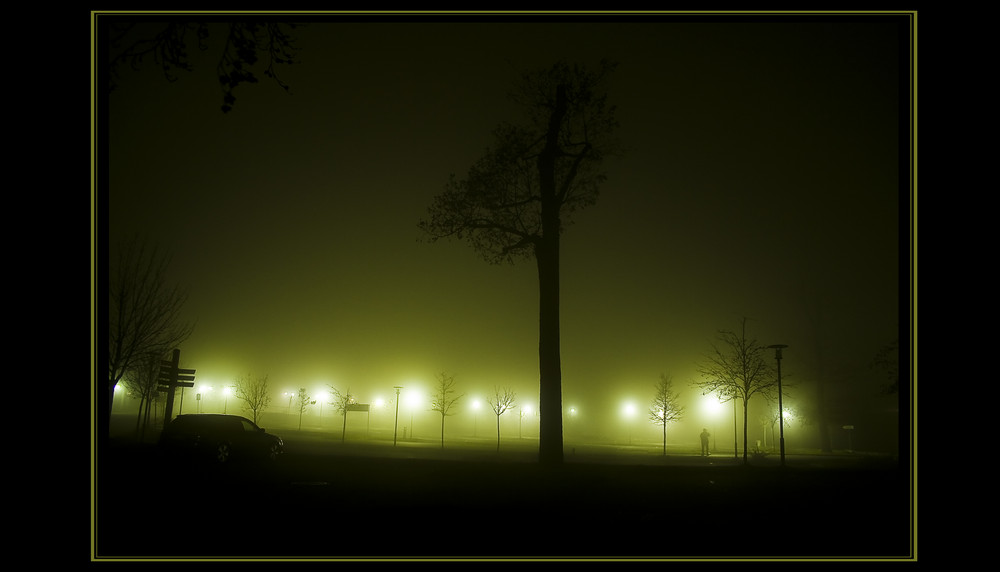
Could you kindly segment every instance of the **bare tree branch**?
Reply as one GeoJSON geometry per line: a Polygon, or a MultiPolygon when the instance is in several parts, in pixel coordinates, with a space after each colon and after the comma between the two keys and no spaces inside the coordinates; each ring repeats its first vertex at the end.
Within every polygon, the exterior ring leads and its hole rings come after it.
{"type": "Polygon", "coordinates": [[[516,124],[503,122],[493,131],[494,142],[461,180],[452,174],[442,194],[436,196],[418,226],[431,243],[443,238],[463,239],[490,264],[535,258],[539,279],[539,460],[549,464],[562,463],[561,365],[559,351],[559,242],[564,223],[571,224],[574,211],[597,202],[599,188],[605,178],[599,167],[606,156],[617,154],[615,107],[607,105],[604,82],[616,65],[603,61],[596,71],[559,61],[551,67],[523,74],[510,97],[524,109],[524,120],[516,124]]]}
{"type": "Polygon", "coordinates": [[[742,330],[738,333],[724,329],[718,333],[719,344],[713,344],[713,353],[707,356],[699,369],[702,380],[695,384],[705,393],[715,393],[723,397],[743,400],[743,409],[744,463],[747,463],[748,400],[757,393],[769,400],[773,398],[777,389],[777,379],[775,371],[766,356],[766,347],[759,345],[757,341],[746,337],[746,318],[742,318],[742,330]]]}
{"type": "Polygon", "coordinates": [[[516,406],[515,402],[516,396],[515,392],[506,387],[502,389],[495,387],[493,396],[487,397],[487,401],[490,405],[497,418],[497,452],[500,448],[500,417],[507,411],[516,406]]]}
{"type": "Polygon", "coordinates": [[[345,442],[346,432],[346,415],[349,410],[349,406],[355,403],[356,399],[350,392],[349,388],[344,392],[342,392],[334,386],[329,386],[331,390],[333,399],[328,404],[335,406],[337,412],[343,416],[342,438],[342,442],[345,442]]]}
{"type": "Polygon", "coordinates": [[[108,287],[108,383],[109,415],[115,386],[127,372],[139,366],[140,361],[155,356],[157,360],[188,338],[193,330],[193,325],[181,322],[181,311],[187,298],[186,292],[179,287],[167,285],[167,275],[170,259],[154,247],[150,247],[136,236],[122,243],[118,256],[111,265],[108,287]]]}
{"type": "Polygon", "coordinates": [[[679,404],[679,393],[673,391],[673,382],[671,377],[661,373],[660,381],[656,384],[654,398],[648,412],[650,421],[655,424],[661,425],[663,436],[663,455],[666,455],[667,424],[682,419],[685,407],[679,404]]]}
{"type": "Polygon", "coordinates": [[[447,374],[443,372],[437,375],[437,391],[432,401],[431,410],[438,411],[441,415],[441,447],[444,448],[445,420],[447,416],[452,415],[451,410],[454,405],[464,394],[454,395],[456,382],[453,376],[447,374]]]}
{"type": "Polygon", "coordinates": [[[234,395],[244,403],[243,409],[251,411],[253,423],[258,423],[260,416],[265,408],[271,403],[271,396],[268,383],[268,376],[256,376],[250,374],[238,377],[234,381],[234,395]]]}
{"type": "MultiPolygon", "coordinates": [[[[161,70],[168,82],[178,80],[177,70],[194,71],[188,49],[195,47],[202,52],[208,51],[215,26],[207,22],[194,22],[172,17],[128,21],[119,16],[101,16],[100,24],[105,27],[108,50],[108,90],[113,91],[118,87],[125,69],[140,70],[150,58],[161,70]]],[[[296,64],[294,39],[290,31],[302,25],[290,22],[277,22],[267,18],[248,18],[238,21],[218,23],[224,30],[222,48],[215,70],[222,90],[222,112],[230,112],[236,100],[234,89],[245,83],[253,84],[259,81],[254,70],[259,60],[265,59],[263,75],[272,80],[285,91],[289,91],[289,85],[280,79],[276,66],[296,64]]]]}

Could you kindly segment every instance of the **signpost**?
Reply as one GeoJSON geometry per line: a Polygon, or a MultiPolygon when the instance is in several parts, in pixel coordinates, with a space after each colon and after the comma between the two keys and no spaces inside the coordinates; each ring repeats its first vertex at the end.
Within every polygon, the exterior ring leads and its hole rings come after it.
{"type": "Polygon", "coordinates": [[[173,349],[172,360],[162,360],[157,380],[158,382],[158,390],[167,393],[167,399],[164,416],[164,429],[170,421],[172,417],[173,402],[176,388],[194,387],[195,369],[182,369],[178,368],[180,349],[173,349]]]}

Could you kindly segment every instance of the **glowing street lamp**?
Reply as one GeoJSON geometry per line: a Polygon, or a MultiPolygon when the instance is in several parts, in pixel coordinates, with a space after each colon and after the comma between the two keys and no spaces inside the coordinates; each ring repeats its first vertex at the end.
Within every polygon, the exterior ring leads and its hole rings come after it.
{"type": "Polygon", "coordinates": [[[783,433],[784,419],[784,411],[782,405],[781,370],[782,349],[789,346],[781,344],[775,344],[767,347],[775,349],[775,356],[777,363],[778,404],[779,406],[779,437],[780,457],[781,465],[785,467],[785,445],[783,433]]]}
{"type": "Polygon", "coordinates": [[[374,412],[379,412],[385,405],[384,399],[380,397],[376,397],[373,401],[373,406],[369,412],[369,424],[371,419],[371,414],[374,412]]]}
{"type": "MultiPolygon", "coordinates": [[[[575,406],[571,406],[566,409],[565,414],[568,418],[564,428],[567,437],[574,439],[576,438],[576,418],[578,414],[578,410],[575,406]]],[[[573,452],[575,453],[575,448],[573,452]]]]}
{"type": "Polygon", "coordinates": [[[472,401],[472,407],[474,411],[474,438],[476,438],[477,434],[478,416],[478,412],[481,405],[479,399],[472,401]]]}
{"type": "Polygon", "coordinates": [[[531,411],[531,405],[525,405],[519,409],[519,439],[522,439],[521,433],[521,429],[523,418],[526,413],[530,415],[531,411]]]}
{"type": "Polygon", "coordinates": [[[206,399],[208,392],[212,390],[211,386],[201,385],[199,388],[199,392],[196,398],[198,401],[198,410],[200,414],[203,410],[202,402],[206,399]]]}
{"type": "Polygon", "coordinates": [[[782,412],[782,419],[790,424],[794,420],[795,416],[793,411],[785,407],[782,412]]]}
{"type": "Polygon", "coordinates": [[[321,391],[318,396],[317,399],[320,405],[319,412],[319,423],[322,427],[322,410],[323,404],[328,397],[328,393],[325,391],[321,391]]]}
{"type": "Polygon", "coordinates": [[[637,411],[635,404],[630,402],[625,404],[623,409],[623,413],[628,420],[628,431],[629,439],[628,444],[631,445],[632,425],[631,421],[634,417],[637,411]]]}
{"type": "Polygon", "coordinates": [[[122,402],[122,406],[124,406],[124,401],[125,389],[121,383],[115,385],[113,394],[115,399],[117,399],[119,395],[123,396],[121,400],[117,400],[122,402]]]}
{"type": "Polygon", "coordinates": [[[411,441],[414,437],[415,432],[413,423],[414,421],[414,412],[420,404],[421,400],[419,395],[416,390],[411,390],[408,394],[407,400],[411,412],[410,435],[411,441]]]}
{"type": "Polygon", "coordinates": [[[716,423],[719,415],[722,411],[722,402],[716,394],[707,394],[703,396],[703,408],[708,415],[712,420],[713,429],[712,436],[712,451],[717,452],[716,443],[716,423]]]}

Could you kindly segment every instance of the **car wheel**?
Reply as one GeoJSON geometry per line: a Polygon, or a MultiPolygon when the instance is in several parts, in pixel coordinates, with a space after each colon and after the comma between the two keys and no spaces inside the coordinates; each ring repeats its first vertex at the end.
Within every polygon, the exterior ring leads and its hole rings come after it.
{"type": "Polygon", "coordinates": [[[220,464],[227,463],[231,456],[231,447],[229,443],[223,442],[217,445],[215,452],[215,460],[220,464]]]}
{"type": "Polygon", "coordinates": [[[271,443],[267,451],[267,459],[271,461],[276,461],[281,454],[282,450],[281,446],[277,443],[271,443]]]}

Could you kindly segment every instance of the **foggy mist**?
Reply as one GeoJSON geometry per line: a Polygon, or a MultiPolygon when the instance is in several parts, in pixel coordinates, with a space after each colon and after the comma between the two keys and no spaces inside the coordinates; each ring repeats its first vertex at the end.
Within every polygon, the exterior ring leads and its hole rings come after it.
{"type": "MultiPolygon", "coordinates": [[[[646,18],[536,22],[417,20],[334,17],[294,29],[298,61],[279,70],[288,92],[268,81],[238,87],[231,111],[219,112],[218,48],[191,50],[193,70],[167,82],[155,64],[124,75],[99,108],[100,183],[95,191],[98,253],[113,261],[121,243],[137,233],[170,253],[169,280],[189,292],[181,315],[195,330],[180,346],[180,367],[197,370],[192,387],[176,392],[172,415],[198,413],[252,414],[239,399],[222,393],[241,375],[266,376],[270,400],[256,423],[285,441],[291,462],[333,451],[360,472],[356,511],[342,517],[374,527],[378,520],[357,507],[372,498],[385,513],[404,495],[375,488],[378,472],[355,457],[497,460],[498,422],[487,401],[498,387],[513,390],[516,406],[499,417],[499,451],[515,464],[534,462],[539,442],[539,277],[534,261],[488,265],[461,240],[428,243],[416,227],[452,173],[465,173],[490,144],[494,127],[522,116],[507,94],[517,75],[565,57],[591,65],[602,59],[620,62],[607,87],[627,152],[600,165],[607,176],[596,204],[579,211],[560,237],[559,292],[563,451],[569,464],[631,463],[659,468],[701,463],[699,433],[710,432],[713,470],[754,450],[758,466],[776,467],[780,432],[793,465],[819,463],[817,455],[906,463],[909,449],[911,338],[909,123],[910,40],[906,19],[710,19],[646,18]],[[745,444],[743,403],[702,394],[700,369],[722,330],[736,330],[746,318],[747,337],[762,346],[786,344],[781,364],[785,421],[777,424],[778,404],[757,394],[749,400],[745,444]],[[671,376],[683,413],[665,429],[649,419],[660,374],[671,376]],[[898,340],[900,391],[888,392],[886,372],[872,364],[879,351],[898,340]],[[454,376],[457,400],[445,420],[433,408],[438,373],[454,376]],[[347,392],[370,410],[338,413],[331,390],[347,392]],[[299,407],[300,388],[315,402],[299,407]]],[[[120,382],[112,402],[112,438],[133,440],[142,402],[120,382]]],[[[312,498],[301,482],[334,483],[335,469],[281,483],[299,500],[312,498]]],[[[521,481],[504,473],[503,481],[544,499],[531,481],[559,490],[558,478],[536,475],[521,481]]],[[[638,528],[665,527],[657,510],[629,507],[638,528]]],[[[395,515],[393,539],[433,509],[418,502],[413,515],[395,515]]],[[[288,517],[271,503],[260,514],[309,523],[307,505],[288,517]]],[[[142,438],[154,443],[165,412],[162,394],[150,410],[158,425],[142,438]]],[[[439,493],[436,468],[413,494],[439,493]]],[[[699,494],[715,495],[717,476],[698,478],[699,494]]],[[[325,503],[344,491],[316,484],[325,503]]],[[[580,535],[580,545],[600,546],[600,534],[580,535]]],[[[579,508],[577,527],[593,516],[579,508]]],[[[759,552],[785,555],[786,545],[759,552]]],[[[893,495],[891,511],[906,504],[893,495]]]]}

